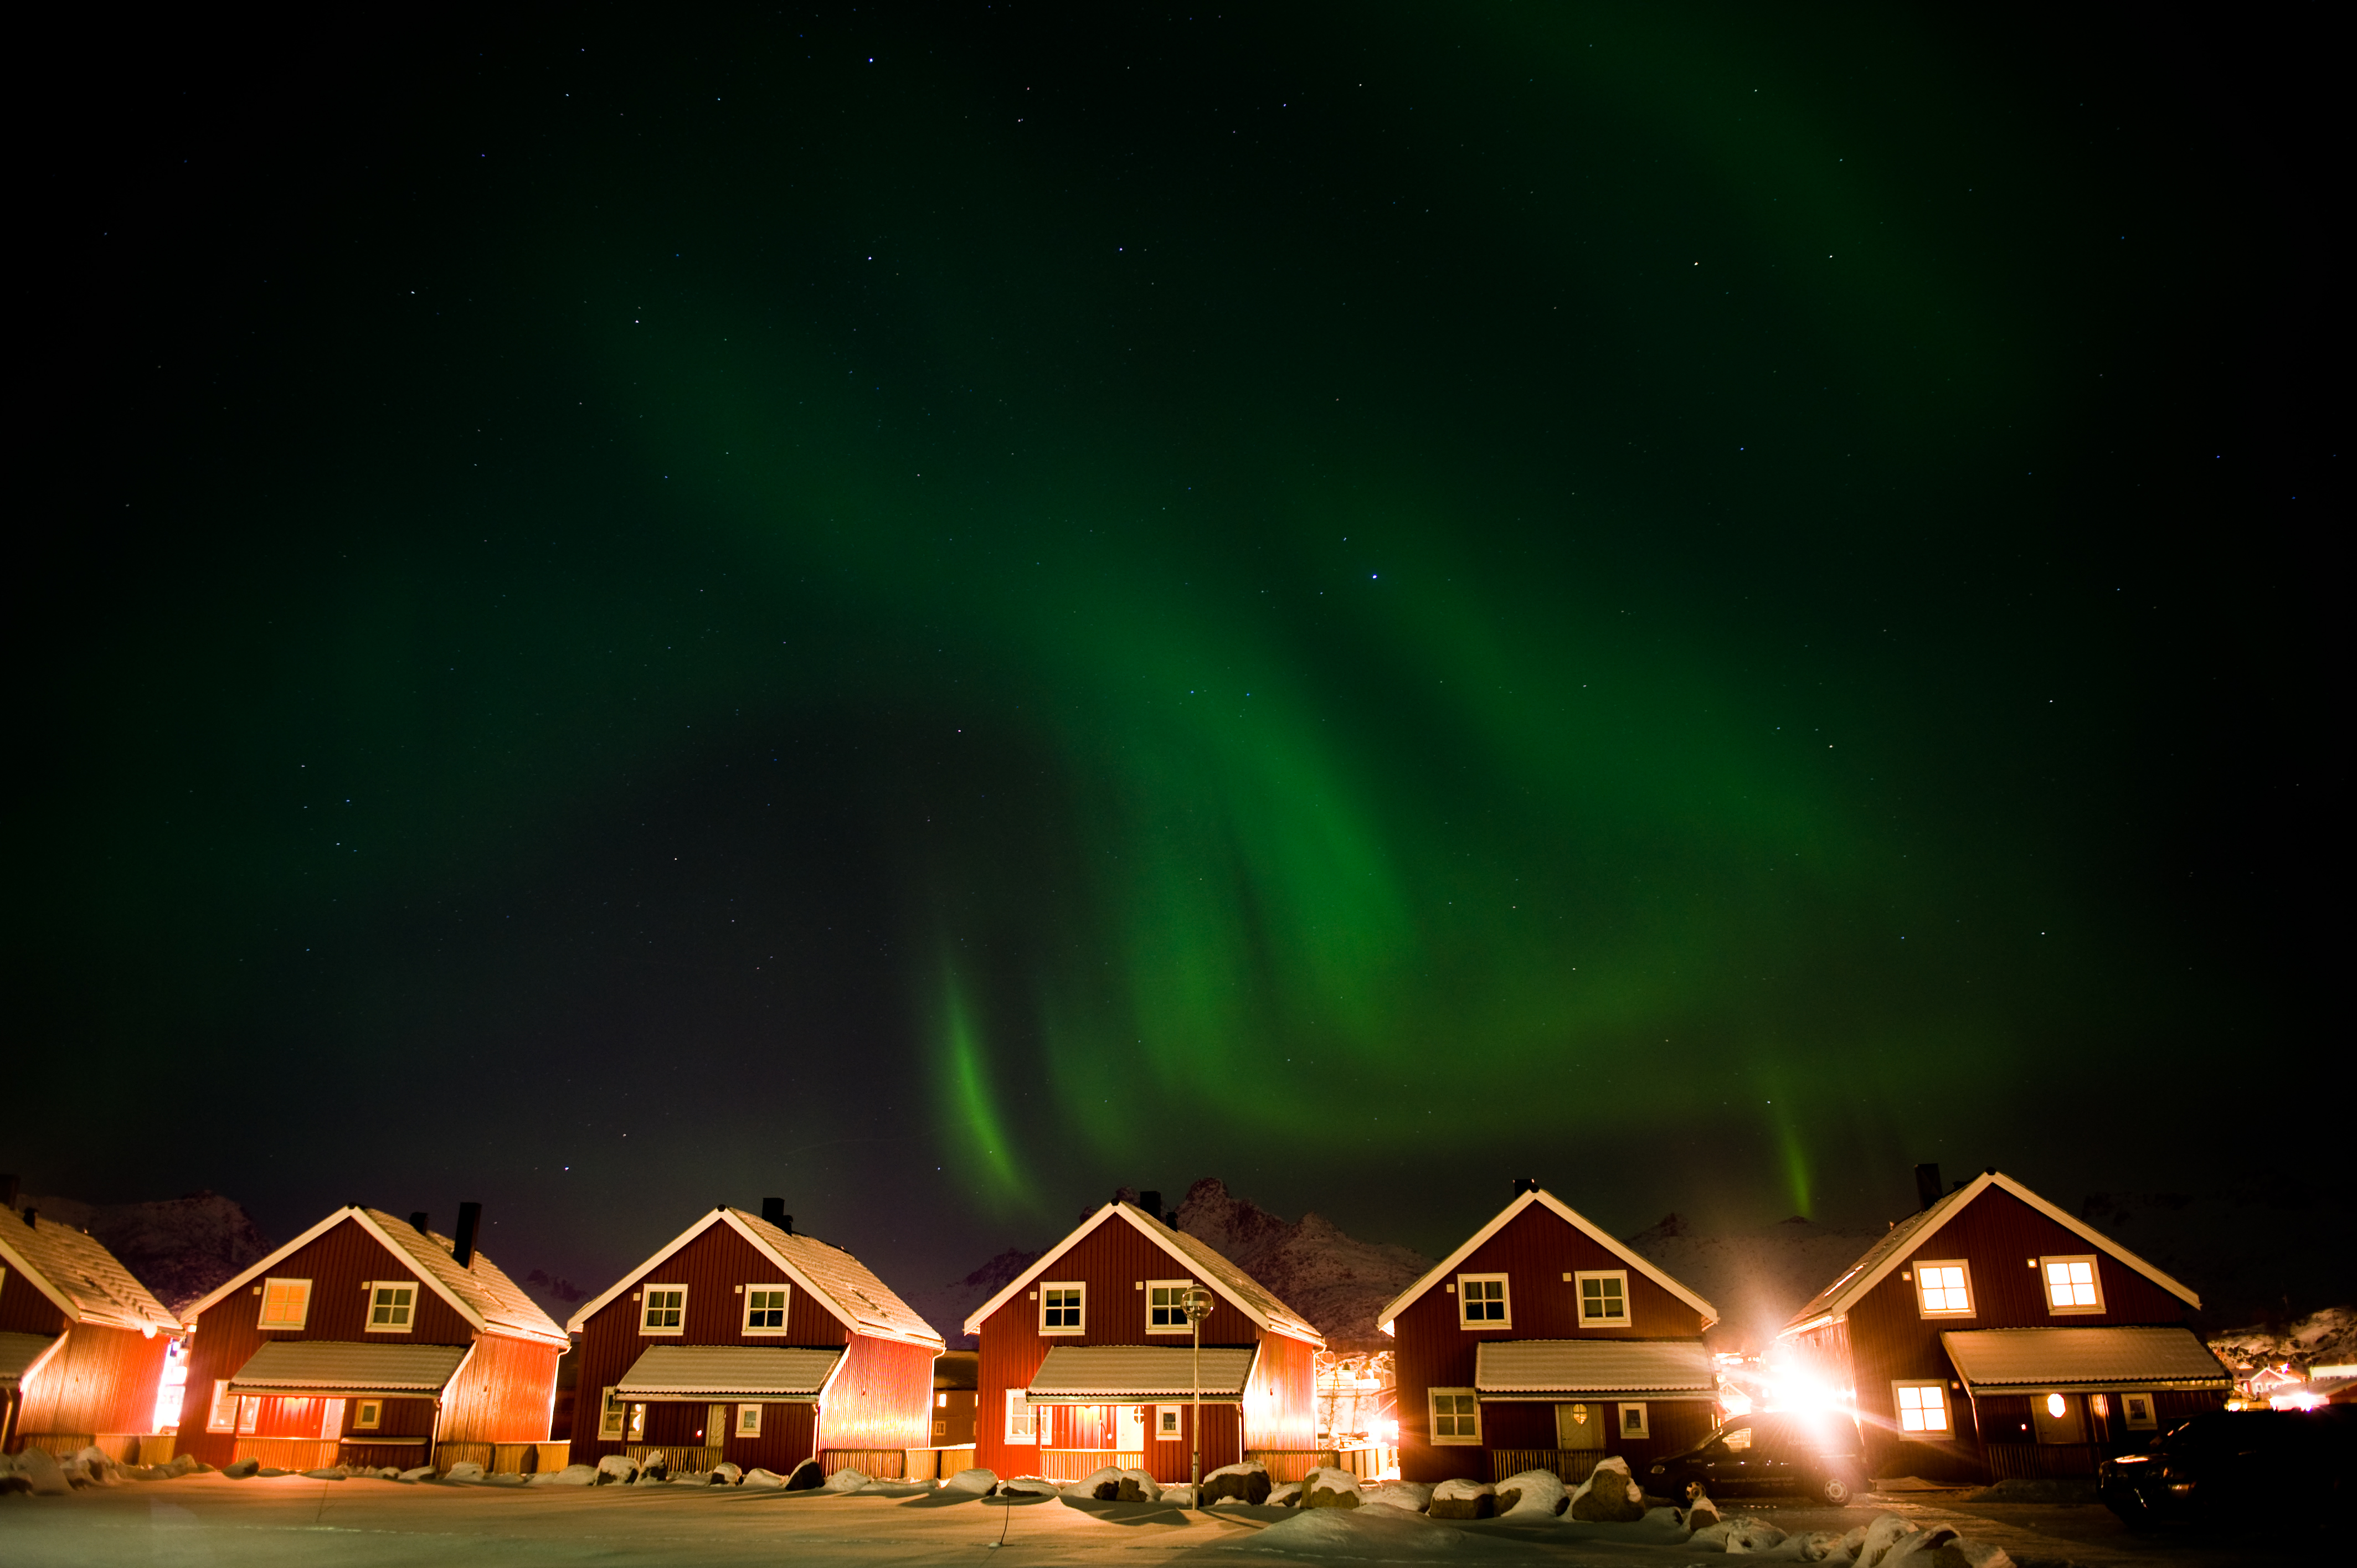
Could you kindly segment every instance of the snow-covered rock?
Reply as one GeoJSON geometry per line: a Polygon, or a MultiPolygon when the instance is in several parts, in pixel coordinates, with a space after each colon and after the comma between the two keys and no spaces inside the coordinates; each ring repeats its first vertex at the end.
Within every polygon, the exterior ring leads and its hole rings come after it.
{"type": "Polygon", "coordinates": [[[1251,1551],[1292,1554],[1344,1562],[1365,1561],[1394,1563],[1431,1558],[1460,1559],[1483,1548],[1466,1533],[1398,1509],[1363,1508],[1352,1510],[1325,1509],[1303,1510],[1258,1532],[1251,1541],[1251,1551]]]}
{"type": "Polygon", "coordinates": [[[611,1454],[602,1456],[597,1465],[595,1485],[630,1484],[638,1479],[639,1468],[637,1463],[627,1455],[611,1454]]]}
{"type": "Polygon", "coordinates": [[[827,1478],[822,1489],[834,1493],[845,1494],[857,1491],[870,1483],[871,1477],[855,1467],[845,1466],[827,1478]]]}
{"type": "MultiPolygon", "coordinates": [[[[114,1459],[94,1444],[87,1444],[75,1453],[68,1463],[70,1467],[77,1467],[90,1485],[111,1486],[121,1483],[120,1466],[114,1459]]],[[[70,1478],[73,1471],[70,1468],[70,1478]]]]}
{"type": "Polygon", "coordinates": [[[591,1487],[598,1483],[599,1473],[597,1467],[585,1463],[569,1464],[559,1471],[544,1474],[539,1478],[542,1484],[579,1487],[591,1487]]]}
{"type": "Polygon", "coordinates": [[[1697,1530],[1689,1539],[1688,1544],[1692,1549],[1722,1552],[1733,1554],[1755,1554],[1773,1551],[1786,1541],[1786,1533],[1774,1525],[1749,1516],[1735,1516],[1697,1530]]]}
{"type": "Polygon", "coordinates": [[[1361,1487],[1362,1502],[1369,1506],[1394,1508],[1410,1512],[1422,1512],[1429,1506],[1434,1489],[1430,1485],[1409,1482],[1388,1481],[1361,1487]]]}
{"type": "Polygon", "coordinates": [[[276,1478],[285,1477],[293,1473],[287,1469],[264,1466],[255,1472],[256,1476],[263,1478],[276,1478]]]}
{"type": "Polygon", "coordinates": [[[1117,1500],[1155,1502],[1162,1499],[1162,1488],[1146,1470],[1135,1468],[1125,1468],[1119,1472],[1120,1479],[1116,1493],[1117,1500]]]}
{"type": "Polygon", "coordinates": [[[820,1489],[824,1486],[825,1478],[823,1468],[815,1457],[802,1460],[789,1473],[786,1483],[786,1490],[794,1491],[820,1489]]]}
{"type": "Polygon", "coordinates": [[[1160,1500],[1166,1504],[1183,1509],[1192,1509],[1197,1506],[1195,1489],[1191,1483],[1177,1483],[1162,1487],[1160,1500]]]}
{"type": "Polygon", "coordinates": [[[337,1481],[350,1479],[351,1473],[349,1468],[341,1466],[311,1469],[302,1473],[307,1478],[337,1481]]]}
{"type": "Polygon", "coordinates": [[[1495,1484],[1496,1509],[1501,1516],[1551,1517],[1564,1513],[1568,1506],[1568,1494],[1560,1478],[1547,1470],[1534,1470],[1521,1473],[1495,1484]]]}
{"type": "Polygon", "coordinates": [[[468,1460],[461,1460],[453,1464],[443,1474],[443,1479],[455,1482],[479,1481],[484,1479],[487,1472],[479,1463],[468,1460]]]}
{"type": "Polygon", "coordinates": [[[407,1483],[414,1483],[434,1478],[436,1474],[431,1465],[414,1467],[398,1472],[397,1480],[407,1483]]]}
{"type": "Polygon", "coordinates": [[[1491,1518],[1496,1510],[1495,1488],[1491,1484],[1459,1477],[1442,1481],[1432,1488],[1426,1511],[1433,1520],[1491,1518]]]}
{"type": "Polygon", "coordinates": [[[970,1467],[955,1473],[942,1483],[942,1490],[987,1496],[996,1488],[998,1478],[993,1471],[985,1467],[970,1467]]]}
{"type": "Polygon", "coordinates": [[[1317,1467],[1304,1477],[1299,1507],[1358,1509],[1363,1501],[1358,1477],[1350,1471],[1330,1467],[1317,1467]]]}
{"type": "Polygon", "coordinates": [[[221,1474],[231,1478],[248,1478],[258,1475],[262,1467],[258,1459],[249,1456],[235,1460],[222,1467],[221,1474]]]}
{"type": "Polygon", "coordinates": [[[1846,1536],[1843,1543],[1851,1554],[1855,1568],[1878,1568],[1894,1547],[1907,1537],[1919,1532],[1918,1527],[1911,1521],[1896,1515],[1883,1514],[1851,1533],[1855,1543],[1846,1536]]]}
{"type": "Polygon", "coordinates": [[[1265,1466],[1257,1460],[1218,1467],[1203,1477],[1202,1495],[1209,1504],[1230,1498],[1256,1505],[1267,1502],[1273,1488],[1265,1466]]]}
{"type": "Polygon", "coordinates": [[[769,1469],[757,1466],[746,1472],[741,1484],[748,1487],[761,1489],[782,1489],[786,1485],[786,1478],[769,1469]]]}
{"type": "Polygon", "coordinates": [[[1592,1472],[1569,1497],[1567,1512],[1572,1519],[1586,1522],[1631,1522],[1642,1518],[1646,1512],[1641,1489],[1631,1474],[1626,1459],[1616,1454],[1599,1461],[1592,1472]]]}
{"type": "Polygon", "coordinates": [[[642,1481],[667,1481],[671,1477],[671,1466],[666,1451],[656,1449],[649,1452],[639,1460],[639,1478],[642,1481]]]}
{"type": "Polygon", "coordinates": [[[744,1475],[742,1468],[731,1462],[723,1461],[711,1471],[706,1485],[740,1485],[744,1475]]]}
{"type": "Polygon", "coordinates": [[[14,1456],[13,1475],[24,1482],[27,1490],[38,1496],[60,1496],[69,1494],[72,1489],[64,1469],[55,1456],[38,1447],[28,1446],[14,1456]]]}
{"type": "Polygon", "coordinates": [[[1295,1482],[1283,1485],[1273,1489],[1266,1499],[1269,1506],[1292,1507],[1297,1506],[1301,1490],[1300,1483],[1295,1482]]]}
{"type": "Polygon", "coordinates": [[[1065,1487],[1060,1484],[1036,1477],[1018,1477],[1002,1483],[999,1488],[1000,1495],[1060,1497],[1065,1495],[1065,1487]]]}
{"type": "Polygon", "coordinates": [[[1706,1492],[1697,1492],[1685,1512],[1684,1520],[1689,1530],[1699,1531],[1720,1522],[1724,1516],[1706,1492]]]}

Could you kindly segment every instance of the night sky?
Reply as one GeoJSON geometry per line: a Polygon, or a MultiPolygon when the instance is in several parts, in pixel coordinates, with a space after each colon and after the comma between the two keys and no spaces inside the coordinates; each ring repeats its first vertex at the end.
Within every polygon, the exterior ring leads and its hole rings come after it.
{"type": "Polygon", "coordinates": [[[225,1191],[282,1239],[346,1200],[436,1214],[481,1199],[496,1259],[598,1287],[710,1205],[768,1196],[912,1292],[1056,1234],[1118,1184],[1179,1192],[1195,1177],[1437,1254],[1496,1209],[1524,1173],[1624,1233],[1676,1208],[1707,1224],[1878,1223],[1912,1207],[1911,1163],[2002,1167],[2068,1206],[2089,1191],[2319,1191],[2340,1226],[2350,1200],[2304,1105],[2346,1047],[2338,811],[2345,772],[2344,618],[2319,547],[2343,394],[2317,395],[2332,289],[2302,130],[2232,42],[2134,28],[1853,12],[1344,5],[1218,15],[973,5],[674,16],[588,12],[447,34],[390,11],[297,38],[223,25],[59,48],[19,197],[8,1142],[28,1187],[105,1201],[225,1191]]]}

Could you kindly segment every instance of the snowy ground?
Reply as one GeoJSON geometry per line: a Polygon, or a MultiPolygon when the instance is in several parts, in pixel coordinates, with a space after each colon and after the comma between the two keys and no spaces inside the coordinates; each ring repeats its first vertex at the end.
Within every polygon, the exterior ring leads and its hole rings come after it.
{"type": "MultiPolygon", "coordinates": [[[[65,1497],[0,1496],[0,1561],[16,1568],[101,1568],[116,1563],[168,1568],[474,1568],[478,1564],[699,1564],[808,1568],[892,1563],[1053,1564],[1092,1563],[1280,1565],[1286,1562],[1552,1563],[1612,1568],[1680,1568],[1730,1561],[1638,1527],[1471,1521],[1450,1526],[1391,1509],[1293,1510],[1222,1507],[1208,1516],[1150,1504],[1097,1504],[1043,1498],[1009,1505],[973,1498],[841,1496],[677,1486],[526,1487],[200,1476],[93,1488],[65,1497]]],[[[1851,1509],[1747,1507],[1788,1531],[1846,1530],[1889,1511],[1927,1526],[1941,1522],[2005,1549],[2020,1566],[2165,1564],[2208,1568],[2251,1562],[2308,1564],[2341,1561],[2346,1541],[2285,1542],[2281,1509],[2256,1514],[2250,1535],[2132,1537],[2097,1506],[1976,1503],[1945,1495],[1871,1498],[1851,1509]]]]}

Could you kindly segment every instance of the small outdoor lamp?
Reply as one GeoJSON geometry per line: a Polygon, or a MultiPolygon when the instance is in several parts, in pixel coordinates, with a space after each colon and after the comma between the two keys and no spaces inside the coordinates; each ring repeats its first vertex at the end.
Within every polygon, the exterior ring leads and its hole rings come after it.
{"type": "Polygon", "coordinates": [[[1201,1509],[1200,1487],[1202,1479],[1200,1420],[1201,1405],[1200,1357],[1201,1324],[1211,1313],[1214,1303],[1211,1293],[1197,1285],[1187,1291],[1181,1298],[1180,1307],[1191,1326],[1193,1339],[1193,1417],[1190,1434],[1190,1469],[1196,1507],[1201,1509]]]}

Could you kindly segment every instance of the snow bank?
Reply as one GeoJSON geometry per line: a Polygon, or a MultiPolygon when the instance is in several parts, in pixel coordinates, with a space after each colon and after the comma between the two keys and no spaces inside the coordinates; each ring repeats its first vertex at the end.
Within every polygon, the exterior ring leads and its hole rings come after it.
{"type": "Polygon", "coordinates": [[[594,1485],[633,1484],[639,1477],[639,1466],[627,1455],[610,1454],[601,1457],[596,1467],[597,1477],[594,1485]]]}
{"type": "Polygon", "coordinates": [[[1570,1497],[1559,1477],[1547,1470],[1534,1470],[1521,1473],[1495,1484],[1496,1509],[1501,1516],[1553,1517],[1566,1512],[1570,1497]]]}
{"type": "Polygon", "coordinates": [[[1036,1477],[1020,1477],[1004,1482],[999,1488],[1000,1495],[1060,1497],[1065,1495],[1065,1488],[1060,1484],[1036,1477]]]}
{"type": "Polygon", "coordinates": [[[59,1496],[70,1494],[71,1487],[63,1468],[53,1455],[39,1448],[29,1446],[13,1456],[0,1456],[0,1463],[8,1465],[11,1480],[22,1483],[24,1488],[38,1496],[59,1496]]]}
{"type": "Polygon", "coordinates": [[[1425,1558],[1458,1557],[1480,1546],[1464,1532],[1395,1509],[1365,1508],[1358,1509],[1314,1509],[1270,1526],[1252,1538],[1252,1550],[1301,1555],[1390,1562],[1425,1558]]]}
{"type": "Polygon", "coordinates": [[[1443,1481],[1434,1487],[1429,1497],[1427,1512],[1432,1519],[1472,1519],[1491,1517],[1495,1511],[1495,1488],[1488,1483],[1459,1477],[1443,1481]]]}
{"type": "Polygon", "coordinates": [[[1146,1470],[1136,1468],[1125,1468],[1119,1472],[1120,1481],[1117,1492],[1117,1500],[1155,1502],[1162,1500],[1164,1490],[1146,1470]]]}
{"type": "Polygon", "coordinates": [[[485,1478],[486,1473],[481,1464],[469,1460],[455,1462],[443,1475],[443,1479],[454,1482],[479,1481],[485,1478]]]}
{"type": "Polygon", "coordinates": [[[122,1478],[116,1462],[101,1449],[91,1444],[81,1448],[61,1465],[70,1485],[91,1485],[112,1486],[120,1484],[122,1478]]]}
{"type": "Polygon", "coordinates": [[[414,1483],[433,1478],[436,1473],[431,1466],[421,1466],[399,1472],[396,1479],[407,1483],[414,1483]]]}
{"type": "Polygon", "coordinates": [[[1631,1522],[1641,1519],[1645,1513],[1641,1489],[1631,1476],[1626,1458],[1614,1454],[1598,1462],[1592,1473],[1569,1496],[1567,1509],[1570,1519],[1591,1522],[1631,1522]]]}
{"type": "Polygon", "coordinates": [[[1299,1506],[1306,1508],[1327,1508],[1357,1509],[1364,1501],[1357,1477],[1350,1471],[1330,1467],[1318,1467],[1311,1470],[1303,1480],[1299,1506]]]}
{"type": "Polygon", "coordinates": [[[247,1478],[256,1476],[261,1468],[259,1460],[249,1456],[244,1458],[234,1460],[229,1465],[222,1467],[221,1475],[232,1478],[247,1478]]]}
{"type": "Polygon", "coordinates": [[[1785,1532],[1766,1521],[1748,1516],[1736,1516],[1695,1530],[1690,1539],[1689,1545],[1695,1550],[1718,1551],[1732,1553],[1759,1553],[1772,1551],[1786,1540],[1785,1532]]]}
{"type": "Polygon", "coordinates": [[[569,1464],[559,1471],[544,1475],[538,1478],[541,1484],[566,1486],[587,1487],[598,1484],[599,1469],[587,1464],[569,1464]]]}
{"type": "Polygon", "coordinates": [[[1184,1509],[1192,1509],[1197,1506],[1195,1487],[1189,1483],[1176,1483],[1162,1487],[1160,1500],[1167,1504],[1184,1509]]]}
{"type": "Polygon", "coordinates": [[[781,1489],[787,1485],[786,1478],[769,1469],[758,1466],[746,1472],[741,1484],[748,1487],[762,1489],[781,1489]]]}
{"type": "Polygon", "coordinates": [[[843,1494],[856,1492],[870,1483],[871,1477],[855,1467],[847,1466],[839,1469],[827,1478],[821,1489],[830,1492],[843,1494]]]}
{"type": "Polygon", "coordinates": [[[1267,1502],[1273,1485],[1265,1465],[1255,1460],[1217,1467],[1203,1478],[1202,1495],[1210,1503],[1230,1498],[1255,1505],[1267,1502]]]}
{"type": "Polygon", "coordinates": [[[314,1468],[302,1473],[305,1478],[339,1481],[350,1479],[352,1473],[347,1466],[339,1466],[328,1467],[314,1468]]]}
{"type": "Polygon", "coordinates": [[[1072,1498],[1101,1500],[1114,1500],[1118,1498],[1123,1473],[1119,1468],[1106,1465],[1087,1477],[1066,1487],[1065,1495],[1072,1498]]]}
{"type": "Polygon", "coordinates": [[[1412,1512],[1421,1512],[1428,1507],[1435,1488],[1429,1485],[1409,1482],[1389,1481],[1361,1488],[1362,1501],[1369,1506],[1387,1507],[1412,1512]]]}
{"type": "Polygon", "coordinates": [[[708,1485],[740,1485],[744,1475],[741,1467],[730,1462],[723,1461],[709,1473],[708,1485]]]}
{"type": "Polygon", "coordinates": [[[1300,1483],[1289,1483],[1273,1489],[1265,1499],[1269,1506],[1293,1507],[1297,1505],[1301,1490],[1300,1483]]]}
{"type": "Polygon", "coordinates": [[[985,1467],[973,1467],[959,1471],[942,1483],[942,1490],[988,1496],[996,1487],[998,1481],[995,1472],[985,1467]]]}

